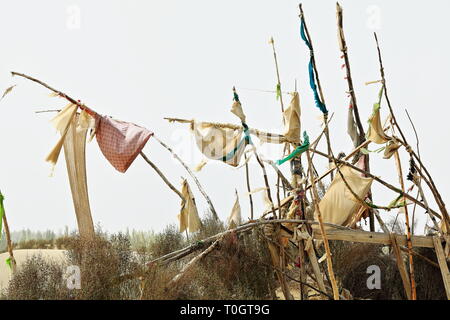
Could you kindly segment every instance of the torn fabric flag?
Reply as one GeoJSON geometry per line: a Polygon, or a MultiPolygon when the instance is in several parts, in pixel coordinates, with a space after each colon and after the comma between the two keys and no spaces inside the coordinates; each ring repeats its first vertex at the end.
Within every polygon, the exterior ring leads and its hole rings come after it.
{"type": "Polygon", "coordinates": [[[182,206],[181,211],[178,217],[180,225],[180,232],[187,230],[190,232],[194,232],[200,230],[201,226],[201,221],[199,217],[194,197],[188,184],[185,178],[182,183],[182,188],[181,192],[183,196],[184,200],[182,202],[182,206]]]}
{"type": "Polygon", "coordinates": [[[359,147],[359,137],[357,128],[356,123],[354,119],[353,108],[354,107],[350,104],[348,109],[347,126],[347,132],[351,139],[355,148],[359,147]]]}
{"type": "Polygon", "coordinates": [[[89,128],[89,115],[83,111],[73,118],[64,142],[64,151],[66,164],[70,185],[75,212],[80,236],[84,238],[94,238],[95,232],[91,212],[88,193],[86,167],[86,161],[85,152],[87,131],[89,128]]]}
{"type": "Polygon", "coordinates": [[[207,158],[215,160],[220,160],[232,166],[237,167],[244,152],[246,147],[251,141],[248,131],[248,127],[244,130],[237,130],[216,126],[212,124],[194,121],[191,128],[195,138],[196,143],[199,149],[207,158]],[[242,137],[242,131],[246,135],[242,137]]]}
{"type": "Polygon", "coordinates": [[[236,199],[229,217],[228,218],[227,223],[228,221],[228,229],[233,229],[237,227],[241,224],[241,209],[239,201],[239,199],[237,191],[236,192],[236,199]]]}
{"type": "Polygon", "coordinates": [[[246,117],[243,111],[242,106],[239,100],[239,97],[235,90],[235,88],[233,88],[233,103],[232,107],[230,111],[237,116],[238,116],[241,121],[241,122],[245,123],[246,121],[246,117]]]}
{"type": "Polygon", "coordinates": [[[390,159],[395,152],[401,147],[400,143],[394,138],[393,139],[389,141],[386,145],[386,146],[383,158],[386,159],[390,159]]]}
{"type": "Polygon", "coordinates": [[[290,141],[294,143],[300,143],[300,137],[301,125],[300,118],[301,114],[299,96],[298,92],[292,93],[292,98],[289,106],[283,113],[285,125],[285,131],[284,136],[290,141]]]}
{"type": "Polygon", "coordinates": [[[384,132],[381,122],[380,113],[380,108],[383,90],[382,86],[379,92],[378,100],[373,106],[373,112],[368,121],[369,125],[368,131],[366,135],[366,138],[371,141],[378,144],[383,144],[389,141],[391,138],[387,136],[384,132]]]}
{"type": "MultiPolygon", "coordinates": [[[[361,206],[361,205],[351,192],[347,187],[340,174],[339,173],[335,175],[333,180],[319,204],[319,209],[324,223],[329,223],[346,226],[361,206]]],[[[373,179],[371,178],[362,177],[359,172],[345,165],[339,168],[341,172],[348,184],[353,191],[360,199],[364,199],[369,192],[373,179]]],[[[317,211],[313,214],[316,221],[317,219],[317,211]]]]}
{"type": "Polygon", "coordinates": [[[103,116],[97,115],[96,121],[97,125],[96,130],[96,138],[99,146],[103,154],[115,169],[122,173],[126,172],[129,167],[143,148],[153,133],[145,128],[136,125],[131,123],[115,120],[107,116],[103,116]]]}
{"type": "Polygon", "coordinates": [[[51,163],[54,167],[56,164],[60,153],[63,146],[66,135],[73,118],[75,117],[78,106],[75,104],[70,103],[57,114],[51,121],[53,125],[59,132],[61,136],[57,143],[53,148],[47,157],[46,161],[51,163]]]}

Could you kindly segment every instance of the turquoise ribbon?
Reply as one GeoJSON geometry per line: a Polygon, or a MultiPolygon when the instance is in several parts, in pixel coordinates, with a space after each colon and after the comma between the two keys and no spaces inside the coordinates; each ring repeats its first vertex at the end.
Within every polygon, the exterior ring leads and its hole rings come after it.
{"type": "Polygon", "coordinates": [[[306,132],[303,133],[304,139],[304,141],[302,145],[297,147],[292,153],[283,159],[279,160],[276,161],[276,164],[279,165],[283,164],[284,162],[288,161],[297,156],[308,150],[310,145],[309,141],[309,137],[306,132]]]}
{"type": "Polygon", "coordinates": [[[313,90],[315,103],[316,103],[316,107],[320,109],[323,114],[327,114],[329,112],[328,111],[325,105],[320,99],[317,89],[314,73],[313,62],[312,46],[308,40],[305,33],[304,21],[302,19],[301,21],[301,26],[300,31],[301,37],[304,41],[310,50],[311,54],[310,62],[309,63],[308,67],[309,71],[310,85],[311,89],[313,90]]]}
{"type": "Polygon", "coordinates": [[[244,136],[236,147],[226,155],[219,159],[217,159],[226,162],[232,159],[240,148],[244,145],[244,147],[249,144],[253,144],[252,143],[249,131],[249,127],[244,123],[242,123],[242,124],[244,128],[244,136]]]}

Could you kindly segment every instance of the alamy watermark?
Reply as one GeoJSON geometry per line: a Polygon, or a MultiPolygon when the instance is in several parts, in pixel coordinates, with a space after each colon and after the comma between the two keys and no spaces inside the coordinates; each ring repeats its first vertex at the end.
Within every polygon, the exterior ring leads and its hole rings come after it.
{"type": "Polygon", "coordinates": [[[63,275],[63,279],[66,283],[67,289],[72,290],[77,289],[81,289],[81,276],[80,267],[75,265],[71,265],[66,268],[66,272],[63,275]]]}
{"type": "Polygon", "coordinates": [[[377,289],[381,289],[381,271],[379,266],[375,265],[371,265],[367,267],[366,273],[371,275],[367,278],[366,284],[368,289],[372,290],[377,289]]]}
{"type": "Polygon", "coordinates": [[[367,7],[366,12],[368,16],[366,22],[366,27],[372,30],[377,30],[381,29],[381,25],[382,21],[381,16],[381,9],[379,6],[375,5],[371,5],[367,7]]]}
{"type": "Polygon", "coordinates": [[[67,17],[66,21],[66,25],[67,29],[72,30],[77,30],[81,28],[81,8],[77,5],[71,5],[66,8],[67,17]]]}

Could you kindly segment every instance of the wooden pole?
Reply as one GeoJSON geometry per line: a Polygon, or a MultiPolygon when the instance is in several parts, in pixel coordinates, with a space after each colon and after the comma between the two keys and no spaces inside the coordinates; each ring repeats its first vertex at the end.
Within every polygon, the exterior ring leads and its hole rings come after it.
{"type": "MultiPolygon", "coordinates": [[[[1,204],[0,205],[2,205],[3,211],[2,219],[4,227],[6,239],[7,246],[7,250],[8,250],[11,267],[13,274],[16,272],[16,262],[13,253],[13,246],[10,233],[8,222],[6,216],[6,211],[4,208],[4,204],[1,204]]],[[[3,202],[3,196],[0,190],[0,201],[3,202]]],[[[1,233],[0,236],[1,238],[1,233]]]]}
{"type": "Polygon", "coordinates": [[[175,188],[165,176],[153,162],[141,151],[140,154],[145,161],[152,167],[166,184],[169,188],[177,194],[182,200],[183,201],[185,200],[183,196],[179,190],[175,188]]]}
{"type": "Polygon", "coordinates": [[[380,66],[380,72],[384,89],[384,94],[391,114],[392,120],[395,126],[398,130],[403,140],[403,143],[408,153],[409,153],[418,161],[420,166],[429,178],[430,184],[426,183],[429,185],[431,191],[442,214],[443,220],[447,228],[448,233],[450,229],[450,217],[440,194],[437,189],[431,176],[426,168],[423,164],[420,158],[412,149],[407,143],[406,138],[397,122],[393,109],[391,105],[387,90],[386,81],[384,71],[383,60],[382,62],[381,52],[378,41],[377,34],[374,32],[374,36],[377,48],[379,64],[380,66]]]}
{"type": "MultiPolygon", "coordinates": [[[[386,182],[380,178],[364,170],[345,161],[339,160],[340,159],[335,159],[335,161],[339,164],[343,164],[361,173],[365,174],[369,177],[395,192],[420,206],[425,209],[427,209],[427,206],[408,194],[386,182]]],[[[310,151],[318,154],[324,157],[329,157],[328,155],[324,153],[314,149],[310,149],[310,151]]],[[[430,213],[437,217],[441,220],[441,217],[437,212],[430,208],[428,208],[430,213]]]]}
{"type": "MultiPolygon", "coordinates": [[[[406,205],[404,206],[405,214],[405,221],[407,237],[407,244],[409,252],[408,251],[409,257],[409,269],[410,273],[411,291],[412,289],[411,298],[412,300],[416,300],[417,295],[416,291],[416,287],[414,273],[413,257],[411,251],[412,251],[411,234],[410,222],[409,221],[408,206],[406,205]]],[[[394,154],[395,159],[398,173],[398,177],[402,192],[405,193],[405,189],[402,171],[401,163],[398,151],[397,149],[394,154]]],[[[403,200],[406,201],[406,199],[403,200]]]]}
{"type": "Polygon", "coordinates": [[[206,200],[209,206],[211,212],[216,220],[220,220],[215,209],[209,197],[205,191],[197,178],[194,174],[181,158],[166,144],[154,135],[153,138],[158,142],[174,156],[182,165],[193,179],[195,182],[199,190],[202,194],[206,200]]]}
{"type": "Polygon", "coordinates": [[[253,220],[254,218],[254,212],[253,201],[251,191],[249,175],[249,169],[247,161],[247,156],[244,152],[245,164],[246,179],[247,189],[249,194],[250,210],[250,219],[253,220]]]}
{"type": "MultiPolygon", "coordinates": [[[[319,76],[317,68],[316,63],[313,47],[313,45],[307,26],[305,19],[304,13],[302,8],[302,4],[300,2],[299,6],[300,14],[300,18],[304,25],[306,36],[310,44],[310,49],[311,61],[317,83],[317,85],[322,103],[325,105],[325,101],[319,76]]],[[[328,120],[327,122],[328,115],[324,114],[325,135],[327,144],[327,147],[330,155],[331,147],[328,126],[328,120]]],[[[331,171],[331,180],[333,180],[333,174],[331,171]]],[[[331,160],[329,160],[329,163],[331,167],[331,160]]]]}
{"type": "Polygon", "coordinates": [[[312,163],[310,153],[308,149],[306,152],[309,166],[310,176],[311,183],[312,189],[311,193],[320,228],[323,239],[325,249],[326,253],[328,272],[330,279],[331,284],[333,291],[333,295],[335,300],[339,300],[339,292],[334,273],[333,268],[331,255],[331,251],[329,245],[328,240],[324,226],[318,202],[319,202],[317,190],[314,183],[314,179],[312,171],[312,163]]]}
{"type": "Polygon", "coordinates": [[[441,241],[439,237],[433,237],[434,246],[438,260],[446,292],[447,296],[447,299],[450,300],[450,274],[446,259],[444,253],[444,252],[441,241]]]}
{"type": "Polygon", "coordinates": [[[270,42],[272,46],[274,59],[276,72],[277,80],[277,86],[280,90],[280,103],[282,115],[282,119],[283,123],[285,122],[283,114],[284,114],[284,107],[282,93],[280,77],[279,69],[278,64],[276,51],[273,36],[270,41],[270,42]]]}
{"type": "MultiPolygon", "coordinates": [[[[343,11],[341,6],[336,2],[337,17],[338,35],[339,44],[345,64],[347,85],[348,85],[348,94],[350,95],[352,108],[355,120],[358,130],[358,135],[359,137],[358,146],[366,141],[365,132],[361,122],[355,93],[353,83],[350,64],[348,55],[347,50],[347,46],[344,33],[343,24],[343,11]]],[[[374,215],[372,211],[373,210],[369,210],[370,230],[375,232],[375,224],[374,215]]],[[[370,172],[369,155],[365,155],[365,170],[370,172]]],[[[369,189],[369,199],[372,200],[371,192],[369,189]]]]}

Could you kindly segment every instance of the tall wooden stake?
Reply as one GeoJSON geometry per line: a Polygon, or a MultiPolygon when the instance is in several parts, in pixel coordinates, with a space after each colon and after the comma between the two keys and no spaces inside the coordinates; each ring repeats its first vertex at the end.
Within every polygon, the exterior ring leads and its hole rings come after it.
{"type": "MultiPolygon", "coordinates": [[[[8,254],[9,252],[9,260],[13,274],[15,273],[16,269],[16,262],[13,253],[13,248],[9,227],[8,222],[6,216],[6,210],[4,209],[4,205],[2,205],[3,211],[2,219],[4,227],[6,239],[8,254]]],[[[0,190],[0,201],[4,202],[3,201],[3,196],[0,190]]],[[[0,236],[1,238],[1,233],[0,236]]]]}
{"type": "Polygon", "coordinates": [[[249,169],[247,161],[247,156],[244,152],[245,164],[246,179],[247,189],[249,194],[250,210],[250,219],[253,220],[254,218],[254,212],[253,201],[251,191],[249,173],[249,169]]]}
{"type": "Polygon", "coordinates": [[[190,169],[184,162],[170,147],[155,136],[152,137],[157,141],[173,155],[182,165],[193,179],[195,182],[199,190],[202,194],[206,200],[210,208],[210,210],[216,220],[220,220],[215,209],[209,197],[205,191],[197,178],[190,169]]]}
{"type": "MultiPolygon", "coordinates": [[[[365,132],[361,122],[355,93],[352,78],[350,64],[347,51],[347,46],[344,33],[343,26],[343,11],[341,6],[336,2],[337,19],[338,35],[339,44],[345,64],[347,85],[348,85],[348,94],[350,95],[352,108],[355,120],[358,130],[358,134],[359,138],[358,145],[360,145],[366,141],[365,132]]],[[[373,212],[369,209],[370,231],[375,232],[375,221],[373,212]]],[[[370,172],[369,155],[365,155],[365,170],[370,172]]],[[[369,199],[372,200],[372,196],[369,190],[369,199]]]]}
{"type": "Polygon", "coordinates": [[[333,292],[334,299],[339,301],[339,290],[336,281],[333,269],[331,254],[331,251],[329,246],[328,239],[323,223],[322,217],[318,203],[319,198],[316,187],[314,181],[314,176],[312,170],[312,163],[310,153],[308,149],[306,152],[308,160],[308,165],[310,173],[311,192],[314,205],[317,215],[321,232],[323,239],[326,255],[328,271],[333,292]]]}
{"type": "MultiPolygon", "coordinates": [[[[320,96],[322,102],[325,106],[325,101],[322,89],[316,64],[312,41],[309,33],[305,19],[304,14],[301,2],[299,5],[300,14],[300,18],[304,25],[306,36],[310,44],[311,48],[310,50],[311,60],[320,96]]],[[[331,146],[328,127],[328,115],[324,114],[325,135],[328,149],[328,153],[331,157],[331,146]]],[[[333,172],[331,172],[331,180],[333,180],[333,172]]],[[[329,160],[330,167],[333,161],[329,160]]]]}
{"type": "MultiPolygon", "coordinates": [[[[408,210],[408,206],[406,205],[404,206],[405,214],[405,221],[407,236],[407,243],[409,259],[410,282],[411,284],[411,299],[416,300],[417,295],[416,290],[416,286],[414,272],[414,268],[412,250],[413,250],[411,238],[411,230],[410,226],[408,210]]],[[[396,162],[398,174],[399,181],[401,188],[402,192],[405,193],[405,189],[400,158],[397,150],[394,155],[396,162]]],[[[405,197],[403,201],[406,201],[405,197]]]]}

